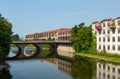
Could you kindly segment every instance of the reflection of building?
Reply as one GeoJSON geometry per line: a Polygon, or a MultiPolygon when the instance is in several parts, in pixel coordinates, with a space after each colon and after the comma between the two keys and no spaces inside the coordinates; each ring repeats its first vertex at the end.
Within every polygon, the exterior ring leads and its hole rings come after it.
{"type": "Polygon", "coordinates": [[[57,65],[57,58],[47,58],[43,60],[51,64],[56,65],[57,65]]]}
{"type": "Polygon", "coordinates": [[[107,63],[108,64],[104,63],[97,62],[97,79],[120,79],[120,66],[115,65],[107,63]]]}
{"type": "Polygon", "coordinates": [[[58,67],[59,70],[68,74],[72,73],[71,72],[71,63],[67,61],[61,59],[53,58],[47,58],[43,60],[54,65],[58,67]]]}
{"type": "Polygon", "coordinates": [[[103,51],[104,50],[109,53],[115,53],[120,54],[120,17],[115,18],[117,19],[110,19],[112,18],[105,19],[100,22],[93,22],[92,24],[92,28],[93,32],[96,36],[96,40],[97,48],[98,51],[103,51]]]}
{"type": "Polygon", "coordinates": [[[35,33],[26,35],[26,40],[56,40],[54,41],[62,40],[60,41],[66,40],[70,40],[71,32],[71,28],[61,28],[59,29],[51,30],[38,33],[35,33]]]}
{"type": "Polygon", "coordinates": [[[58,69],[63,72],[70,74],[71,72],[71,63],[70,62],[58,59],[58,69]]]}

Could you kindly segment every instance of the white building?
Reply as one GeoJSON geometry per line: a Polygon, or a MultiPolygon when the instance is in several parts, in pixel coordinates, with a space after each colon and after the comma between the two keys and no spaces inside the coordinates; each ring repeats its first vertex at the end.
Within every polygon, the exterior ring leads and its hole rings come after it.
{"type": "Polygon", "coordinates": [[[94,34],[95,32],[96,38],[96,47],[98,51],[103,51],[104,50],[108,53],[113,53],[120,54],[120,17],[115,18],[117,19],[110,19],[112,18],[102,20],[101,22],[93,22],[92,24],[92,28],[94,34]]]}

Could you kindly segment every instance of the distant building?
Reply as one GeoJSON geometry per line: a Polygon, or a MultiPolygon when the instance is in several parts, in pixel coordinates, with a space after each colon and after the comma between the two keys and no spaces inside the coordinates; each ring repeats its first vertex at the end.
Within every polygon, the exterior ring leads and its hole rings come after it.
{"type": "Polygon", "coordinates": [[[52,40],[59,41],[57,40],[62,41],[66,41],[70,40],[71,32],[71,28],[59,28],[61,29],[50,30],[38,33],[28,34],[26,36],[26,40],[52,40]]]}
{"type": "Polygon", "coordinates": [[[92,28],[93,32],[96,36],[96,47],[98,51],[106,51],[108,53],[113,53],[120,54],[120,17],[116,17],[118,18],[112,19],[111,18],[105,19],[100,22],[96,21],[98,22],[93,22],[92,24],[92,28]]]}

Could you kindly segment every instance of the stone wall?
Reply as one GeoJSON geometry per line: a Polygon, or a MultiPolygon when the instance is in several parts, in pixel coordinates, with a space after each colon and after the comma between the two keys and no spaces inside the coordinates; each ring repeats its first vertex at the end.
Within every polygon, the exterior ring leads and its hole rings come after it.
{"type": "Polygon", "coordinates": [[[73,57],[75,53],[75,51],[72,46],[59,45],[57,49],[58,55],[63,56],[69,57],[73,57]]]}

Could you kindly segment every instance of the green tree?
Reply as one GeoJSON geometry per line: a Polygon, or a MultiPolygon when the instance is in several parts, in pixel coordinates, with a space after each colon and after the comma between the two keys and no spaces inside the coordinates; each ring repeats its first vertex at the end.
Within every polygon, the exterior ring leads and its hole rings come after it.
{"type": "Polygon", "coordinates": [[[8,20],[3,17],[2,16],[0,13],[0,58],[1,60],[5,58],[9,53],[11,40],[12,30],[12,25],[8,20]]]}
{"type": "Polygon", "coordinates": [[[20,38],[18,34],[12,34],[11,39],[12,41],[16,41],[21,39],[20,38]]]}
{"type": "Polygon", "coordinates": [[[76,52],[87,51],[91,48],[92,44],[92,30],[91,25],[89,26],[85,26],[85,24],[83,23],[78,24],[80,25],[75,25],[72,29],[71,36],[71,40],[74,44],[74,48],[76,52]]]}
{"type": "Polygon", "coordinates": [[[78,35],[78,26],[76,25],[72,28],[71,35],[71,40],[72,42],[76,42],[77,40],[77,38],[76,38],[78,35]]]}

